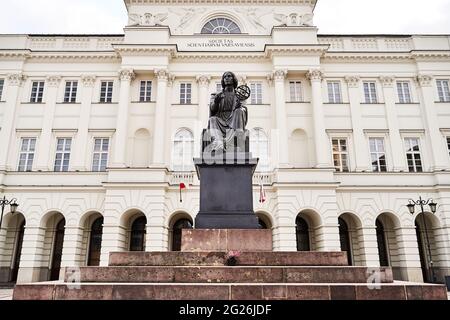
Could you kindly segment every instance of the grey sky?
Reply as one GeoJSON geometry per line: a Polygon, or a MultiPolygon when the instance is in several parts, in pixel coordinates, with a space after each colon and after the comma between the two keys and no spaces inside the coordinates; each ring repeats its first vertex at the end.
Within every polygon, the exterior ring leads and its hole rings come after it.
{"type": "MultiPolygon", "coordinates": [[[[316,10],[315,23],[319,28],[319,33],[402,33],[406,34],[415,33],[427,33],[450,34],[450,0],[319,0],[316,10]]],[[[0,0],[0,33],[115,33],[123,33],[123,27],[127,21],[126,10],[122,0],[0,0]]]]}

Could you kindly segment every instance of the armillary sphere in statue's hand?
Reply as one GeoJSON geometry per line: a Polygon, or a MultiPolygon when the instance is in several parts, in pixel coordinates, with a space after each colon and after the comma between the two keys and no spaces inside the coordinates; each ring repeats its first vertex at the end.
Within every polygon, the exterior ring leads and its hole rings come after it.
{"type": "Polygon", "coordinates": [[[241,101],[245,101],[246,100],[250,97],[251,93],[251,89],[246,85],[242,85],[238,87],[237,87],[235,91],[236,93],[237,98],[241,101]]]}

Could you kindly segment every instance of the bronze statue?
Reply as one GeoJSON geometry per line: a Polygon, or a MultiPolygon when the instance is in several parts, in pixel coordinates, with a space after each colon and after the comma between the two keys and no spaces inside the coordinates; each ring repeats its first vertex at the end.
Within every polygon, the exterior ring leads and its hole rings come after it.
{"type": "MultiPolygon", "coordinates": [[[[238,81],[234,73],[230,72],[225,72],[222,77],[222,91],[211,95],[210,110],[210,116],[208,125],[208,129],[211,139],[210,150],[216,152],[225,151],[236,136],[239,146],[239,141],[245,141],[245,130],[248,120],[248,113],[247,109],[242,102],[250,97],[250,89],[246,86],[242,86],[238,87],[238,81]]],[[[239,147],[235,145],[233,147],[239,147]]]]}

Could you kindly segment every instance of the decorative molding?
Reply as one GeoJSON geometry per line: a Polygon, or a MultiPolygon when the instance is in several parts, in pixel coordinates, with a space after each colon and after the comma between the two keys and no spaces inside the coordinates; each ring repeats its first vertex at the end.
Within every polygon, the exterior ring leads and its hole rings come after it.
{"type": "Polygon", "coordinates": [[[167,84],[168,87],[172,87],[176,78],[176,76],[172,74],[169,73],[168,75],[167,84]]]}
{"type": "Polygon", "coordinates": [[[62,78],[61,76],[55,75],[49,75],[51,76],[47,76],[46,81],[47,82],[49,87],[57,87],[59,84],[62,78]]]}
{"type": "Polygon", "coordinates": [[[343,51],[327,52],[322,56],[322,62],[365,62],[369,63],[384,62],[395,62],[412,61],[413,59],[410,53],[398,52],[357,52],[351,51],[347,52],[343,51]]]}
{"type": "Polygon", "coordinates": [[[197,52],[193,53],[189,52],[178,52],[174,57],[175,59],[188,62],[198,62],[205,63],[205,61],[210,62],[208,63],[229,61],[234,62],[238,61],[242,62],[244,61],[248,62],[263,61],[267,61],[268,59],[265,55],[259,52],[197,52]]]}
{"type": "Polygon", "coordinates": [[[360,77],[358,76],[347,76],[344,78],[348,86],[348,87],[353,88],[358,88],[359,86],[360,81],[360,77]]]}
{"type": "Polygon", "coordinates": [[[209,75],[200,75],[196,77],[196,79],[199,85],[202,86],[208,86],[210,82],[211,78],[211,76],[209,75]]]}
{"type": "Polygon", "coordinates": [[[157,76],[158,81],[168,81],[169,76],[169,72],[165,69],[158,69],[154,71],[156,78],[157,76]]]}
{"type": "Polygon", "coordinates": [[[309,79],[311,82],[316,81],[322,81],[323,79],[323,72],[319,69],[310,69],[306,75],[307,79],[309,79]]]}
{"type": "Polygon", "coordinates": [[[30,56],[30,51],[28,50],[0,50],[0,57],[1,59],[10,60],[25,60],[29,58],[30,56]]]}
{"type": "Polygon", "coordinates": [[[272,79],[276,81],[284,81],[287,75],[288,71],[286,70],[274,70],[272,74],[272,79]]]}
{"type": "Polygon", "coordinates": [[[168,17],[168,12],[163,12],[165,13],[159,13],[155,14],[149,13],[145,13],[141,15],[139,14],[129,14],[129,25],[132,26],[162,26],[164,21],[166,21],[168,17]]]}
{"type": "Polygon", "coordinates": [[[383,87],[390,88],[388,87],[393,87],[393,85],[395,81],[395,77],[393,76],[380,76],[379,79],[383,87]]]}
{"type": "Polygon", "coordinates": [[[427,75],[421,74],[423,75],[419,75],[416,77],[418,84],[422,87],[431,87],[432,85],[433,77],[431,75],[427,75]]]}
{"type": "Polygon", "coordinates": [[[134,80],[135,76],[134,70],[132,69],[124,69],[119,71],[119,77],[121,81],[126,81],[130,82],[134,80]]]}
{"type": "Polygon", "coordinates": [[[247,76],[245,75],[237,75],[238,81],[239,84],[242,85],[246,85],[247,83],[247,76]]]}
{"type": "Polygon", "coordinates": [[[177,52],[176,45],[144,45],[146,44],[138,45],[131,45],[120,44],[116,45],[113,45],[114,50],[120,55],[138,55],[136,56],[142,55],[149,56],[147,55],[156,56],[165,56],[174,57],[177,52]]]}
{"type": "Polygon", "coordinates": [[[90,75],[82,75],[81,77],[81,81],[83,85],[83,86],[88,87],[93,87],[95,83],[96,79],[96,76],[90,75]]]}
{"type": "Polygon", "coordinates": [[[195,0],[125,0],[125,4],[127,8],[131,5],[142,5],[146,4],[161,5],[177,4],[188,5],[228,5],[265,5],[269,4],[278,5],[305,5],[309,6],[313,8],[316,4],[317,0],[274,0],[270,1],[266,0],[201,0],[203,1],[195,0]]]}
{"type": "Polygon", "coordinates": [[[21,73],[13,73],[7,75],[7,81],[9,86],[21,86],[26,79],[26,76],[21,73]]]}
{"type": "Polygon", "coordinates": [[[33,62],[70,62],[84,62],[89,63],[93,62],[114,61],[120,61],[120,56],[115,52],[41,52],[37,53],[32,53],[29,59],[33,62]]]}
{"type": "Polygon", "coordinates": [[[316,45],[272,45],[268,44],[265,48],[265,54],[267,58],[271,58],[275,55],[280,56],[322,56],[328,49],[330,45],[324,45],[320,44],[316,45]]]}

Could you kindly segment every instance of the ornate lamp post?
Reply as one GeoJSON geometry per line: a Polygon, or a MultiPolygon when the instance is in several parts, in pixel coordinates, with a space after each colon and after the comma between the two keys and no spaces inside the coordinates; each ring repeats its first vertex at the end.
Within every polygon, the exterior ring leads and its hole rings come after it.
{"type": "Polygon", "coordinates": [[[433,265],[431,249],[430,244],[426,222],[425,220],[424,205],[429,205],[430,209],[430,210],[433,214],[436,213],[437,205],[432,199],[424,200],[420,197],[419,196],[419,200],[415,201],[411,199],[409,199],[409,203],[407,206],[411,214],[415,214],[415,207],[416,205],[420,206],[422,215],[422,219],[425,230],[426,237],[427,247],[429,258],[429,265],[431,273],[433,283],[436,283],[437,280],[434,272],[433,265]]]}
{"type": "Polygon", "coordinates": [[[6,205],[10,205],[10,209],[11,213],[15,213],[18,206],[19,206],[17,203],[17,199],[14,198],[8,201],[4,195],[3,199],[0,199],[1,210],[0,223],[0,230],[1,228],[3,218],[4,210],[4,209],[6,205]]]}

